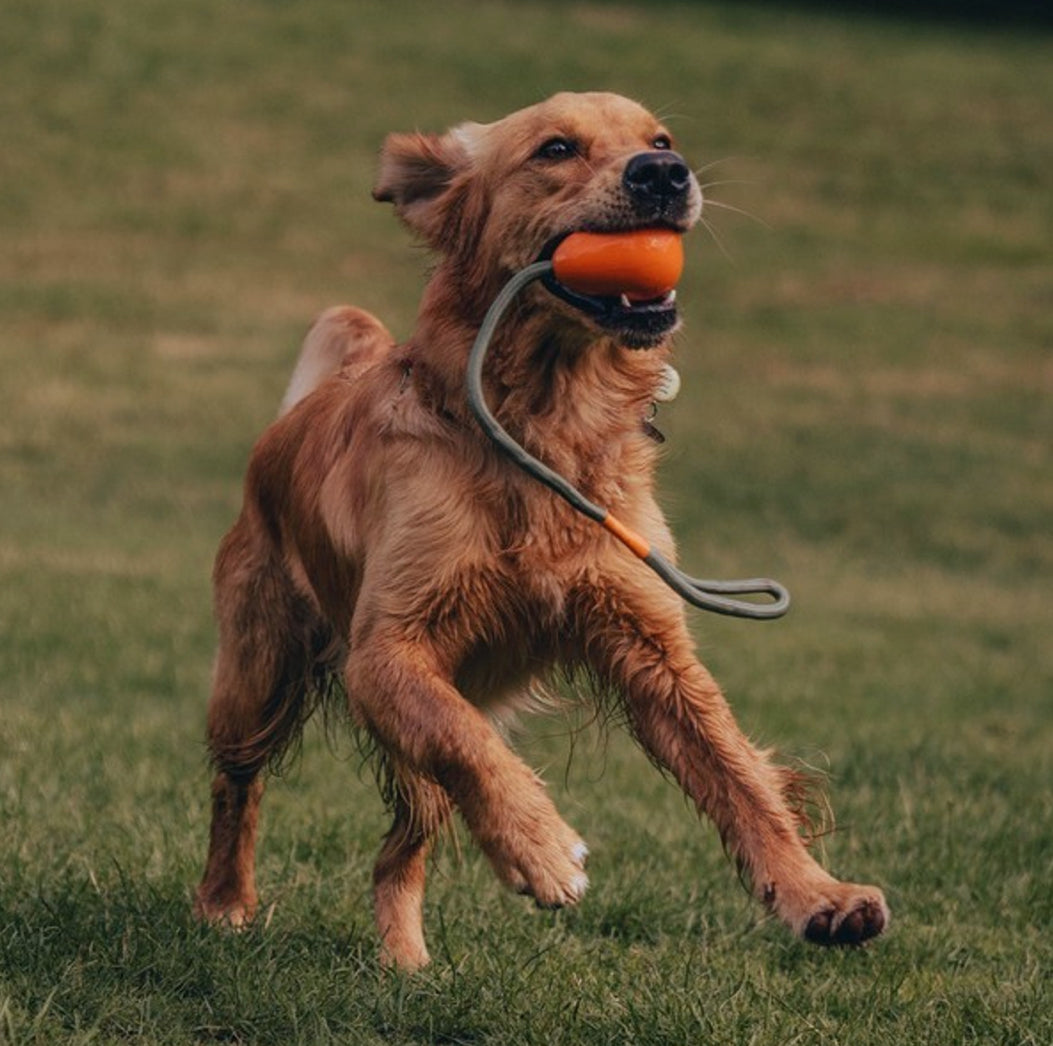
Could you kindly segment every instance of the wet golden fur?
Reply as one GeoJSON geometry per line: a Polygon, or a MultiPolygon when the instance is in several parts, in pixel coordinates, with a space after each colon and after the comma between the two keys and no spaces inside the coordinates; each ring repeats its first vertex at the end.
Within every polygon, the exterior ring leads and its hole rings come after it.
{"type": "MultiPolygon", "coordinates": [[[[215,567],[215,603],[220,639],[207,731],[215,769],[209,857],[196,902],[202,917],[240,924],[258,905],[253,870],[257,810],[267,763],[298,734],[314,683],[334,672],[343,683],[352,716],[381,749],[391,778],[394,822],[374,869],[375,914],[384,960],[411,969],[427,961],[421,918],[427,853],[444,822],[456,809],[504,882],[548,907],[576,903],[584,892],[586,847],[556,811],[537,776],[506,746],[492,720],[554,671],[583,669],[617,700],[633,735],[714,823],[757,897],[796,932],[822,943],[857,942],[882,931],[888,915],[879,889],[837,882],[816,864],[801,839],[792,801],[792,777],[742,736],[717,685],[696,658],[680,600],[605,532],[506,461],[484,437],[466,406],[465,360],[485,310],[511,274],[530,262],[552,237],[574,229],[615,230],[658,224],[686,231],[699,217],[703,200],[693,175],[674,190],[629,187],[626,171],[636,155],[670,152],[669,132],[645,109],[618,96],[563,94],[490,125],[464,124],[443,135],[392,135],[384,145],[376,191],[438,256],[411,338],[397,346],[378,320],[355,308],[330,309],[310,331],[279,418],[265,431],[251,456],[241,515],[221,545],[215,567]]],[[[487,400],[511,435],[671,557],[674,543],[653,495],[656,448],[643,423],[661,381],[672,329],[607,328],[536,284],[525,291],[497,333],[485,374],[487,400]]]]}

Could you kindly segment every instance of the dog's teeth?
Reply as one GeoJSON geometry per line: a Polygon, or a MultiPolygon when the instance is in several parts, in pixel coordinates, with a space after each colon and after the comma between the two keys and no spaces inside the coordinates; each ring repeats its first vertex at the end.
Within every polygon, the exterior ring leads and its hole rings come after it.
{"type": "Polygon", "coordinates": [[[666,307],[674,305],[676,301],[676,290],[671,290],[661,297],[653,300],[643,301],[642,300],[634,301],[625,293],[622,293],[619,298],[619,302],[621,307],[626,310],[632,310],[649,307],[653,308],[660,307],[666,307]]]}

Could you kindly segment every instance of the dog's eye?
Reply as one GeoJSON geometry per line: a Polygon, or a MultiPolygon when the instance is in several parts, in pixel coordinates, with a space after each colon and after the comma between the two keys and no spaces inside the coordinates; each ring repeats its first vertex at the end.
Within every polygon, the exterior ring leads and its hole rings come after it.
{"type": "Polygon", "coordinates": [[[573,140],[561,137],[554,137],[543,143],[536,152],[535,156],[542,159],[556,161],[569,159],[578,155],[579,147],[573,140]]]}
{"type": "Polygon", "coordinates": [[[670,137],[665,134],[659,134],[652,140],[652,148],[656,150],[668,150],[672,149],[672,142],[670,137]]]}

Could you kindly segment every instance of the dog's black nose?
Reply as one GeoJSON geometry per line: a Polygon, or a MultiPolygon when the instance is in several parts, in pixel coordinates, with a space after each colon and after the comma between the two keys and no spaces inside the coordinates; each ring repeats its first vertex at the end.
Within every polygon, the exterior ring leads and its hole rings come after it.
{"type": "Polygon", "coordinates": [[[628,192],[639,202],[650,204],[662,204],[687,194],[691,181],[691,172],[681,156],[669,150],[660,150],[640,153],[632,157],[627,164],[623,176],[623,183],[628,192]]]}

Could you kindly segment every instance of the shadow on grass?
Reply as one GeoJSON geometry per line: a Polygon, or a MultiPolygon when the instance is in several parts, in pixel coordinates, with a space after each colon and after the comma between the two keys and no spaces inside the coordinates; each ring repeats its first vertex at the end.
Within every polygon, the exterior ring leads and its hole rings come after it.
{"type": "MultiPolygon", "coordinates": [[[[23,882],[0,894],[0,1041],[47,1044],[128,1041],[139,1043],[251,1043],[260,1046],[327,1042],[433,1044],[503,1042],[513,1028],[535,1021],[536,995],[523,994],[535,979],[549,975],[538,960],[548,952],[479,943],[458,962],[447,961],[439,947],[435,965],[410,977],[381,969],[377,961],[373,927],[367,920],[349,925],[319,908],[288,905],[269,925],[265,914],[251,928],[236,933],[198,924],[192,917],[189,893],[182,881],[142,882],[118,873],[103,883],[86,874],[68,871],[42,892],[23,882]]],[[[565,1018],[565,1006],[552,1005],[541,1018],[557,1024],[565,1018]]]]}
{"type": "Polygon", "coordinates": [[[298,928],[272,932],[260,925],[237,934],[198,924],[191,915],[190,899],[183,884],[132,883],[122,877],[105,884],[69,873],[44,892],[5,893],[0,904],[0,992],[15,1041],[72,1041],[93,1034],[139,1041],[240,1041],[287,1043],[303,1039],[306,1023],[356,1028],[362,1015],[352,1012],[348,988],[357,983],[374,990],[383,978],[375,963],[371,926],[334,927],[320,919],[298,918],[298,928]]]}

